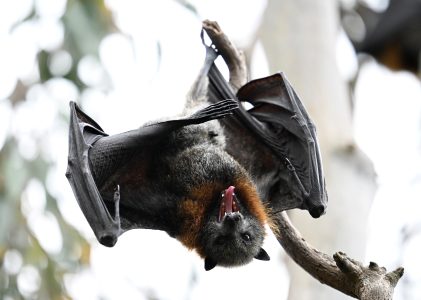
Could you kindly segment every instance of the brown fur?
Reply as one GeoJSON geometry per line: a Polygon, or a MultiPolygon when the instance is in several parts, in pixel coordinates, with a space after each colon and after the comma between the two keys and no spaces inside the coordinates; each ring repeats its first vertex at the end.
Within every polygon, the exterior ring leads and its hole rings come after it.
{"type": "Polygon", "coordinates": [[[178,209],[178,213],[180,214],[180,218],[183,222],[181,232],[183,234],[176,238],[189,249],[198,249],[198,235],[204,221],[205,213],[215,196],[219,194],[224,188],[221,184],[209,183],[208,184],[200,186],[193,190],[190,194],[188,198],[181,202],[178,209]]]}
{"type": "Polygon", "coordinates": [[[236,181],[235,188],[235,192],[237,196],[248,209],[259,221],[263,226],[267,221],[267,214],[264,206],[262,203],[254,185],[248,180],[241,179],[236,181]]]}

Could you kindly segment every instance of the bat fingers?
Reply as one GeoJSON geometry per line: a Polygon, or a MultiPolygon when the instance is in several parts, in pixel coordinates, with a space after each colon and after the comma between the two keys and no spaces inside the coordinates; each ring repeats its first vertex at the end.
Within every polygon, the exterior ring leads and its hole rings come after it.
{"type": "Polygon", "coordinates": [[[232,114],[234,110],[238,109],[238,104],[235,100],[227,99],[228,100],[223,100],[218,102],[203,109],[190,116],[189,119],[193,121],[194,120],[198,122],[203,122],[214,119],[218,119],[232,114]]]}

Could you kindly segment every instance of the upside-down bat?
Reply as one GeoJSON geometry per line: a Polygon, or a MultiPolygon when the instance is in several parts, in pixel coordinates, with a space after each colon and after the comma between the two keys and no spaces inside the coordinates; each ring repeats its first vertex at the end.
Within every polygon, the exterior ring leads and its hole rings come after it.
{"type": "Polygon", "coordinates": [[[74,103],[70,103],[71,111],[68,168],[66,173],[80,207],[101,244],[111,247],[116,243],[118,236],[130,229],[139,228],[163,230],[190,249],[194,249],[204,259],[205,269],[209,270],[217,266],[234,266],[246,264],[253,259],[269,260],[269,256],[262,247],[266,223],[270,224],[270,213],[292,208],[307,209],[313,217],[318,217],[325,212],[327,200],[315,129],[298,97],[282,73],[249,82],[235,94],[213,63],[218,53],[214,48],[206,46],[207,54],[204,66],[187,99],[185,112],[183,116],[158,122],[151,122],[135,130],[110,136],[74,103]],[[246,101],[255,106],[247,112],[241,105],[241,101],[246,101]]]}

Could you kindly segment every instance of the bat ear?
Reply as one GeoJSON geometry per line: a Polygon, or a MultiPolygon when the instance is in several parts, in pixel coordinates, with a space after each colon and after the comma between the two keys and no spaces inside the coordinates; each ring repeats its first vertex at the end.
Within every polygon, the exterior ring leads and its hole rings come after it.
{"type": "Polygon", "coordinates": [[[204,267],[206,271],[208,271],[214,268],[217,264],[213,259],[206,257],[204,261],[204,267]]]}
{"type": "Polygon", "coordinates": [[[262,248],[260,248],[259,253],[253,258],[264,261],[269,261],[270,259],[270,258],[266,251],[262,248]]]}

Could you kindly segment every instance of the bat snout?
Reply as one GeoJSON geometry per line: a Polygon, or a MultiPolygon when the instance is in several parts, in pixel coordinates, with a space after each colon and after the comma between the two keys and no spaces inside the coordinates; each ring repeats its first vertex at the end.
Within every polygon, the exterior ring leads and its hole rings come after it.
{"type": "Polygon", "coordinates": [[[233,226],[238,223],[242,220],[242,216],[241,213],[237,212],[232,213],[226,214],[223,220],[223,222],[231,226],[233,226]]]}

